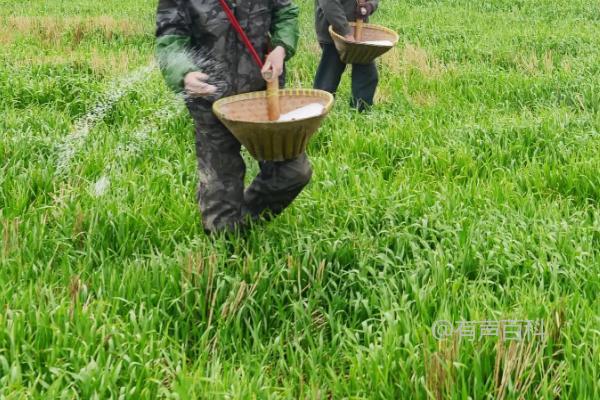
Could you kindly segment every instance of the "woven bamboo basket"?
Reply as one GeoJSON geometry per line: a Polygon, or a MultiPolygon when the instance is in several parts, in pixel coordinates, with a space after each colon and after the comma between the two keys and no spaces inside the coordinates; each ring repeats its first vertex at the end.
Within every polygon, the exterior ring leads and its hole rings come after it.
{"type": "Polygon", "coordinates": [[[279,91],[279,97],[281,113],[283,114],[312,103],[319,103],[323,105],[324,109],[321,115],[290,121],[268,121],[267,98],[265,91],[242,94],[221,99],[214,103],[213,110],[218,118],[247,149],[254,158],[260,161],[281,161],[295,158],[305,151],[308,142],[320,126],[323,120],[332,107],[334,99],[330,93],[321,90],[303,89],[285,89],[279,91]]]}
{"type": "MultiPolygon", "coordinates": [[[[368,64],[387,52],[396,45],[399,40],[399,35],[392,30],[381,26],[370,24],[363,24],[362,42],[350,42],[345,40],[344,37],[335,32],[332,26],[329,27],[329,32],[340,55],[341,61],[347,64],[368,64]],[[387,46],[363,43],[367,41],[390,41],[393,45],[387,46]]],[[[355,23],[349,23],[354,30],[356,25],[355,23]]]]}

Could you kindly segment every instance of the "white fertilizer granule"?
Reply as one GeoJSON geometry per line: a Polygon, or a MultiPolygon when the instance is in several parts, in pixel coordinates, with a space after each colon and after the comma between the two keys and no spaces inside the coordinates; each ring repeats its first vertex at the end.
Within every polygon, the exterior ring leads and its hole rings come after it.
{"type": "Polygon", "coordinates": [[[312,103],[305,106],[298,108],[280,116],[278,122],[283,122],[296,120],[309,118],[318,116],[322,114],[324,110],[324,106],[319,103],[312,103]]]}
{"type": "Polygon", "coordinates": [[[393,44],[391,41],[385,40],[380,40],[376,41],[368,41],[362,42],[360,43],[366,44],[380,46],[393,46],[393,44]]]}
{"type": "Polygon", "coordinates": [[[112,108],[128,93],[133,89],[136,84],[148,78],[155,66],[153,63],[147,66],[137,70],[132,73],[112,82],[104,95],[105,99],[96,104],[85,116],[76,122],[73,131],[60,142],[57,146],[58,151],[56,173],[58,175],[64,175],[68,174],[71,162],[77,152],[84,146],[86,138],[97,123],[101,122],[112,108]]]}
{"type": "Polygon", "coordinates": [[[110,181],[108,177],[104,176],[102,176],[93,186],[92,194],[96,197],[98,197],[102,196],[106,193],[109,188],[110,184],[110,181]]]}

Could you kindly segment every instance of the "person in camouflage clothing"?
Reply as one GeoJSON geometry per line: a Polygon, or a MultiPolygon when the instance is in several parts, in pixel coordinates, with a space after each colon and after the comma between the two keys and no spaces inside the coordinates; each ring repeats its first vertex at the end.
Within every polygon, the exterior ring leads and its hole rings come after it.
{"type": "MultiPolygon", "coordinates": [[[[354,22],[358,18],[362,18],[366,21],[370,15],[376,11],[380,0],[370,0],[360,7],[356,0],[315,0],[315,24],[318,41],[323,51],[321,60],[315,77],[314,88],[324,90],[334,94],[337,90],[346,65],[342,62],[328,30],[330,25],[333,26],[334,31],[345,37],[348,41],[354,41],[353,31],[348,22],[354,22]]],[[[362,111],[373,105],[375,93],[378,83],[378,73],[375,63],[363,65],[356,64],[352,66],[352,93],[351,106],[362,111]]]]}
{"type": "MultiPolygon", "coordinates": [[[[244,189],[245,164],[240,153],[241,145],[212,112],[212,102],[221,97],[265,89],[266,85],[260,70],[230,24],[218,0],[159,0],[157,15],[157,58],[167,84],[174,90],[186,93],[186,104],[195,124],[196,150],[199,172],[198,200],[205,232],[230,231],[245,227],[248,220],[262,217],[269,218],[282,212],[298,195],[311,179],[312,171],[306,154],[292,160],[279,162],[259,162],[260,172],[248,188],[244,189]]],[[[271,65],[275,76],[283,77],[284,61],[295,55],[299,36],[298,21],[299,8],[289,0],[228,0],[229,5],[262,59],[268,54],[266,65],[271,65]]]]}

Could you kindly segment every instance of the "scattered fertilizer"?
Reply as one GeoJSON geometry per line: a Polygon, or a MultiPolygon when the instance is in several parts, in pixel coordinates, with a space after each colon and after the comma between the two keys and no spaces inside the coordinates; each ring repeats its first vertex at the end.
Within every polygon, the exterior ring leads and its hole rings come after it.
{"type": "Polygon", "coordinates": [[[110,181],[108,177],[104,176],[102,176],[93,186],[92,194],[96,197],[98,197],[102,196],[106,193],[109,188],[110,184],[110,181]]]}
{"type": "MultiPolygon", "coordinates": [[[[217,60],[211,52],[203,51],[194,51],[181,54],[169,59],[166,63],[176,65],[181,62],[181,58],[192,59],[194,63],[197,67],[199,71],[209,76],[205,82],[215,87],[216,89],[215,93],[206,96],[202,96],[203,99],[211,103],[225,96],[225,94],[229,92],[230,86],[229,80],[225,77],[228,70],[227,66],[223,61],[217,60]]],[[[186,95],[183,97],[192,101],[198,97],[186,95]]]]}
{"type": "Polygon", "coordinates": [[[73,131],[67,136],[57,146],[58,152],[56,174],[61,175],[66,174],[69,170],[71,162],[78,149],[83,146],[86,138],[95,125],[104,119],[104,118],[117,102],[122,98],[139,82],[147,78],[155,67],[153,63],[132,73],[112,82],[104,95],[104,99],[91,108],[84,117],[75,122],[73,131]]]}
{"type": "Polygon", "coordinates": [[[298,108],[280,116],[278,122],[284,122],[303,119],[310,118],[318,116],[322,114],[324,110],[324,106],[319,103],[312,103],[305,106],[298,108]]]}
{"type": "Polygon", "coordinates": [[[366,44],[380,46],[385,46],[390,47],[388,46],[393,46],[393,42],[386,40],[377,40],[373,41],[365,41],[360,43],[366,44]]]}

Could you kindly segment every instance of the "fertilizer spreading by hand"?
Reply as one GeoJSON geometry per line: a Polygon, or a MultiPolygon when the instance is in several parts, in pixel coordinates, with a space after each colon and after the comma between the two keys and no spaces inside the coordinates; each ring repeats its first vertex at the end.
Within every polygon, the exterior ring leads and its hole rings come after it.
{"type": "MultiPolygon", "coordinates": [[[[201,51],[188,51],[186,52],[175,52],[169,57],[161,60],[161,67],[168,70],[171,66],[184,65],[192,60],[198,71],[207,75],[206,83],[215,87],[216,91],[209,95],[201,97],[212,103],[225,95],[228,91],[230,87],[229,82],[224,75],[227,70],[225,63],[215,58],[211,52],[201,51]]],[[[196,97],[185,93],[184,98],[192,100],[196,97]]]]}
{"type": "Polygon", "coordinates": [[[312,103],[305,106],[298,108],[280,116],[277,122],[285,122],[303,119],[315,117],[321,115],[323,112],[325,107],[319,103],[312,103]]]}
{"type": "Polygon", "coordinates": [[[366,44],[380,46],[393,46],[393,42],[386,40],[376,40],[374,41],[367,41],[361,42],[359,43],[366,44]]]}
{"type": "Polygon", "coordinates": [[[225,95],[229,89],[229,84],[227,80],[223,75],[225,71],[227,71],[226,65],[221,61],[217,60],[208,53],[204,53],[196,52],[193,57],[195,63],[198,67],[200,71],[209,76],[205,83],[215,86],[216,90],[213,94],[204,97],[209,101],[213,102],[219,99],[225,95]]]}

